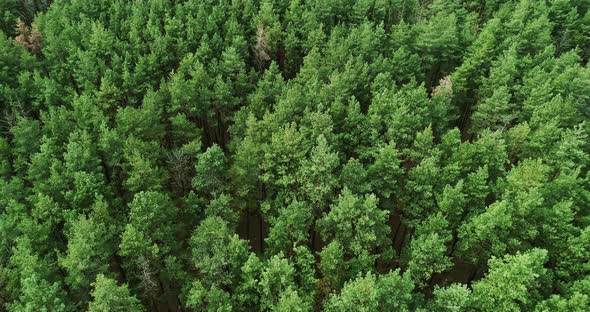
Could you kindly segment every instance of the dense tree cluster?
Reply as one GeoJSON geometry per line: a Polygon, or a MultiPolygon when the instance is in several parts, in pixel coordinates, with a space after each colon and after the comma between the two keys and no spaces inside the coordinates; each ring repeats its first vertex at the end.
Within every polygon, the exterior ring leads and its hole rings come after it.
{"type": "Polygon", "coordinates": [[[590,73],[590,4],[584,0],[299,0],[285,1],[271,0],[155,0],[135,1],[83,0],[27,1],[0,0],[0,309],[12,312],[54,311],[587,311],[590,306],[590,73]]]}

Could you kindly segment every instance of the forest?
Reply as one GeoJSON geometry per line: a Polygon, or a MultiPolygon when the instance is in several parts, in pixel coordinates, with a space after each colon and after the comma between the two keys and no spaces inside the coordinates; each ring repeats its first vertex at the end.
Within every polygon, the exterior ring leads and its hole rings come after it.
{"type": "Polygon", "coordinates": [[[0,312],[295,311],[404,311],[439,312],[482,311],[587,312],[590,308],[590,0],[0,0],[0,312]]]}

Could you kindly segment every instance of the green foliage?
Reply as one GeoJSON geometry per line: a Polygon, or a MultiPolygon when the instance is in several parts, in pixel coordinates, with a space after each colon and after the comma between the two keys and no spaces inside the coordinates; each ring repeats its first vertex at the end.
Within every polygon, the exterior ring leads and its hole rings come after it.
{"type": "Polygon", "coordinates": [[[191,237],[190,242],[192,253],[192,261],[193,265],[198,271],[205,286],[217,285],[222,286],[235,284],[235,280],[238,276],[243,262],[245,262],[248,254],[248,247],[246,243],[231,232],[227,225],[220,217],[214,216],[207,218],[201,222],[191,237]]]}
{"type": "Polygon", "coordinates": [[[300,298],[297,292],[289,288],[282,293],[278,303],[274,306],[273,311],[282,312],[300,312],[309,311],[313,309],[309,301],[305,301],[300,298]]]}
{"type": "Polygon", "coordinates": [[[586,311],[590,303],[590,174],[590,124],[590,5],[585,0],[485,0],[368,0],[212,1],[0,0],[0,310],[14,311],[586,311]]]}
{"type": "Polygon", "coordinates": [[[311,223],[312,219],[311,210],[304,204],[295,201],[279,211],[277,217],[271,220],[271,225],[266,242],[272,254],[282,251],[288,251],[294,246],[300,245],[308,240],[308,234],[311,228],[311,223]]]}
{"type": "Polygon", "coordinates": [[[415,238],[410,242],[408,260],[407,274],[409,274],[417,285],[423,285],[435,273],[439,273],[444,271],[452,266],[451,260],[447,257],[447,251],[446,244],[450,241],[451,237],[448,227],[448,222],[439,214],[430,217],[416,228],[415,238]]]}
{"type": "Polygon", "coordinates": [[[63,312],[68,311],[63,299],[64,295],[62,290],[58,282],[51,284],[47,281],[35,275],[31,276],[23,279],[21,282],[22,293],[16,301],[8,306],[8,311],[20,312],[39,311],[50,311],[63,312]]]}
{"type": "Polygon", "coordinates": [[[214,286],[208,291],[199,281],[193,283],[189,292],[186,305],[196,310],[207,311],[232,311],[232,307],[230,301],[230,296],[224,291],[214,286]]]}
{"type": "Polygon", "coordinates": [[[108,272],[108,265],[109,257],[114,253],[112,241],[113,239],[113,228],[92,217],[88,218],[82,216],[72,224],[71,234],[68,238],[68,242],[67,255],[59,263],[67,270],[68,274],[66,280],[71,288],[88,288],[93,281],[95,276],[100,273],[105,274],[108,272]]]}
{"type": "Polygon", "coordinates": [[[281,257],[281,254],[273,256],[266,264],[261,273],[259,284],[259,291],[261,298],[261,309],[264,311],[268,310],[272,311],[280,302],[285,292],[291,292],[291,288],[295,288],[295,270],[292,264],[288,260],[281,257]]]}
{"type": "Polygon", "coordinates": [[[389,212],[378,208],[377,203],[378,201],[374,195],[365,195],[364,198],[354,195],[349,189],[344,189],[330,210],[319,222],[318,226],[323,238],[327,240],[333,240],[341,242],[346,242],[346,253],[350,255],[357,256],[365,252],[371,253],[378,247],[386,248],[390,229],[387,225],[387,220],[389,212]]]}
{"type": "Polygon", "coordinates": [[[437,288],[433,291],[434,299],[429,309],[431,311],[438,311],[455,312],[467,310],[470,299],[471,291],[465,285],[457,284],[453,284],[449,286],[444,288],[437,288]]]}
{"type": "Polygon", "coordinates": [[[366,277],[360,276],[356,279],[346,284],[338,295],[332,296],[326,304],[325,311],[346,311],[354,308],[360,311],[377,311],[379,304],[379,296],[375,276],[368,274],[366,277]]]}
{"type": "Polygon", "coordinates": [[[325,311],[349,311],[351,308],[359,311],[410,311],[413,299],[411,294],[413,286],[410,280],[400,275],[399,270],[380,276],[369,273],[365,276],[360,276],[345,285],[339,294],[330,297],[325,306],[325,311]]]}
{"type": "Polygon", "coordinates": [[[530,308],[536,289],[540,288],[541,284],[540,280],[547,271],[543,266],[546,260],[547,252],[541,249],[533,249],[525,253],[513,255],[507,255],[503,259],[491,258],[489,262],[489,271],[485,277],[473,285],[473,294],[475,305],[484,311],[496,311],[499,309],[505,311],[519,311],[523,309],[530,308]]]}
{"type": "Polygon", "coordinates": [[[391,143],[378,150],[373,164],[368,168],[367,173],[370,180],[375,181],[372,186],[372,187],[377,193],[385,198],[388,198],[399,190],[399,183],[400,177],[404,170],[400,166],[401,161],[399,160],[395,146],[395,144],[391,143]]]}
{"type": "Polygon", "coordinates": [[[132,295],[126,285],[118,286],[115,280],[108,278],[101,274],[99,274],[93,284],[94,288],[91,294],[93,299],[89,306],[89,311],[95,312],[112,311],[129,311],[134,312],[145,311],[140,302],[136,297],[132,295]]]}
{"type": "Polygon", "coordinates": [[[195,168],[196,172],[192,182],[194,189],[205,195],[213,195],[222,193],[227,187],[224,182],[224,180],[227,170],[227,160],[222,150],[218,145],[214,145],[206,150],[203,154],[199,155],[195,168]]]}

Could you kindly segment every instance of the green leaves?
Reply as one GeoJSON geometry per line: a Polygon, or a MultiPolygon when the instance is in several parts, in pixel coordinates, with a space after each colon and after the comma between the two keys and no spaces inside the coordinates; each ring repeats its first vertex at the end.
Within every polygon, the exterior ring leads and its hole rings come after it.
{"type": "Polygon", "coordinates": [[[359,276],[351,282],[347,283],[339,294],[331,296],[324,307],[326,311],[348,311],[352,309],[359,311],[410,311],[413,298],[411,294],[413,287],[412,283],[406,278],[401,276],[399,271],[394,271],[387,274],[378,276],[369,273],[365,276],[359,276]]]}
{"type": "Polygon", "coordinates": [[[228,186],[226,185],[224,180],[228,169],[227,165],[227,161],[224,153],[218,145],[214,145],[198,157],[197,163],[195,167],[196,173],[192,182],[193,186],[197,191],[206,196],[221,194],[228,186]]]}
{"type": "Polygon", "coordinates": [[[510,123],[515,117],[511,103],[510,104],[511,99],[507,89],[504,86],[494,90],[492,95],[488,98],[487,98],[477,106],[476,110],[472,116],[473,123],[476,125],[472,130],[477,133],[479,129],[502,130],[506,129],[510,123]]]}
{"type": "Polygon", "coordinates": [[[471,292],[469,288],[465,285],[457,284],[453,284],[449,286],[444,288],[440,288],[436,287],[433,292],[434,300],[428,310],[432,311],[459,312],[467,309],[469,305],[471,297],[471,292]]]}
{"type": "Polygon", "coordinates": [[[60,265],[64,267],[68,273],[66,280],[71,287],[84,290],[90,286],[97,274],[106,274],[108,271],[108,265],[109,259],[115,252],[114,248],[112,228],[98,220],[92,217],[88,218],[80,215],[80,218],[74,221],[68,240],[67,255],[60,259],[60,265]]]}
{"type": "Polygon", "coordinates": [[[531,300],[534,296],[536,291],[541,285],[540,280],[547,271],[543,266],[547,258],[547,251],[540,249],[532,249],[525,253],[518,253],[515,255],[507,255],[503,259],[491,258],[488,264],[490,268],[486,276],[481,280],[473,284],[473,296],[477,307],[484,311],[496,311],[499,309],[505,311],[519,311],[523,309],[530,309],[532,304],[531,300]]]}
{"type": "Polygon", "coordinates": [[[373,254],[378,247],[385,248],[388,241],[388,236],[390,229],[387,224],[389,212],[379,209],[377,206],[378,201],[373,194],[362,197],[356,196],[349,190],[345,188],[329,211],[322,219],[318,221],[318,227],[322,235],[322,238],[326,240],[335,240],[341,242],[346,242],[346,253],[353,256],[357,256],[365,252],[373,254]]]}
{"type": "Polygon", "coordinates": [[[312,223],[312,209],[304,204],[296,201],[295,201],[286,207],[279,209],[277,217],[270,219],[271,227],[266,242],[268,245],[271,254],[275,254],[281,251],[290,251],[293,247],[307,242],[312,223]]]}
{"type": "Polygon", "coordinates": [[[400,177],[404,171],[400,166],[401,160],[399,159],[395,144],[391,143],[378,150],[374,163],[368,168],[367,173],[369,178],[373,183],[372,188],[382,197],[387,198],[399,191],[400,177]]]}
{"type": "Polygon", "coordinates": [[[215,216],[211,216],[202,221],[191,237],[190,243],[192,254],[192,264],[197,270],[205,287],[210,287],[214,285],[221,287],[235,285],[236,278],[239,276],[241,266],[247,260],[248,254],[248,247],[245,241],[240,239],[230,231],[225,222],[219,217],[215,216]]]}
{"type": "Polygon", "coordinates": [[[450,231],[448,229],[448,223],[442,215],[437,214],[430,217],[416,228],[415,238],[413,238],[409,245],[407,273],[418,286],[424,286],[427,280],[435,273],[440,273],[452,267],[452,263],[447,255],[447,250],[446,245],[451,239],[450,231]]]}
{"type": "Polygon", "coordinates": [[[518,1],[394,0],[188,1],[44,1],[4,0],[0,5],[0,185],[0,306],[10,311],[122,311],[167,310],[222,311],[534,311],[584,311],[589,301],[590,155],[588,118],[590,114],[590,11],[586,0],[518,1]]]}
{"type": "Polygon", "coordinates": [[[91,294],[93,299],[89,306],[89,311],[94,312],[119,311],[140,312],[145,310],[138,299],[130,293],[127,285],[118,286],[115,280],[108,278],[101,274],[99,274],[93,284],[94,288],[91,294]]]}
{"type": "Polygon", "coordinates": [[[22,293],[16,302],[8,305],[8,310],[16,312],[49,311],[63,312],[68,311],[68,309],[64,301],[64,295],[59,283],[57,282],[51,284],[47,281],[38,277],[37,275],[33,275],[21,280],[22,293]]]}
{"type": "Polygon", "coordinates": [[[379,304],[379,296],[375,276],[369,273],[366,277],[359,276],[357,279],[345,285],[339,295],[331,297],[326,304],[325,311],[346,311],[353,308],[359,311],[367,312],[370,311],[377,311],[379,304]]]}

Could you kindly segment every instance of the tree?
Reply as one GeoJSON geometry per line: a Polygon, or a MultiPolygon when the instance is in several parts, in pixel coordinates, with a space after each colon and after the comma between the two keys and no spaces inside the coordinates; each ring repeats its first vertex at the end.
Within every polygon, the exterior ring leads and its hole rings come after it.
{"type": "Polygon", "coordinates": [[[270,222],[271,227],[267,238],[266,239],[270,253],[275,254],[281,251],[285,252],[289,251],[294,247],[307,242],[309,238],[309,232],[312,227],[312,210],[303,203],[295,201],[286,207],[279,210],[277,217],[271,219],[270,222]]]}
{"type": "Polygon", "coordinates": [[[282,312],[302,312],[312,310],[311,302],[302,299],[296,291],[290,288],[289,288],[283,292],[278,302],[275,306],[273,311],[282,312]]]}
{"type": "Polygon", "coordinates": [[[34,239],[34,235],[18,236],[12,251],[9,261],[3,269],[3,277],[7,278],[7,294],[14,296],[13,301],[8,304],[8,311],[48,311],[54,309],[57,311],[68,311],[71,304],[68,300],[61,283],[57,277],[56,267],[51,264],[52,257],[41,254],[35,250],[31,240],[28,236],[34,239]]]}
{"type": "Polygon", "coordinates": [[[404,170],[400,167],[401,161],[398,156],[398,152],[394,143],[391,143],[379,149],[376,154],[374,163],[370,165],[367,171],[370,183],[372,184],[372,189],[376,191],[378,194],[384,198],[389,198],[390,196],[398,191],[400,182],[400,177],[404,170]]]}
{"type": "Polygon", "coordinates": [[[268,1],[263,1],[260,6],[260,10],[255,20],[256,34],[256,42],[254,46],[256,58],[259,63],[263,64],[274,59],[282,42],[281,37],[282,31],[279,17],[275,12],[272,2],[268,1]]]}
{"type": "Polygon", "coordinates": [[[470,289],[465,286],[467,285],[455,284],[442,288],[436,287],[433,292],[434,298],[429,309],[431,311],[439,311],[456,312],[463,311],[468,308],[471,293],[470,289]]]}
{"type": "Polygon", "coordinates": [[[108,265],[109,259],[115,252],[115,246],[113,240],[113,227],[102,223],[101,220],[97,220],[92,216],[89,218],[81,215],[72,225],[71,233],[68,238],[68,244],[67,253],[64,257],[60,259],[60,264],[67,270],[68,274],[66,280],[72,289],[80,289],[83,291],[87,291],[97,274],[106,274],[108,271],[108,265]]]}
{"type": "Polygon", "coordinates": [[[379,275],[377,283],[378,287],[378,293],[380,300],[380,309],[391,311],[395,310],[398,311],[409,311],[413,310],[415,297],[412,293],[414,286],[410,278],[407,274],[401,274],[399,269],[383,275],[379,275]]]}
{"type": "Polygon", "coordinates": [[[344,189],[336,201],[331,207],[331,210],[318,222],[317,226],[324,239],[329,241],[333,240],[341,242],[346,242],[347,246],[346,251],[347,255],[357,256],[365,252],[373,254],[379,250],[383,252],[387,245],[390,229],[387,225],[389,212],[382,210],[377,207],[377,200],[374,194],[365,195],[364,198],[356,196],[349,189],[344,189]]]}
{"type": "Polygon", "coordinates": [[[443,214],[448,221],[448,225],[451,226],[460,224],[464,216],[464,212],[467,206],[467,200],[468,196],[464,192],[465,185],[463,180],[459,180],[454,187],[448,185],[443,189],[442,193],[437,196],[437,201],[440,212],[443,214]]]}
{"type": "Polygon", "coordinates": [[[151,92],[146,94],[143,100],[143,105],[139,108],[125,107],[118,110],[115,117],[116,125],[118,130],[123,136],[128,137],[132,136],[143,141],[159,141],[163,138],[165,131],[164,125],[161,119],[162,117],[162,111],[161,102],[165,100],[162,94],[153,92],[151,92]]]}
{"type": "Polygon", "coordinates": [[[411,293],[413,286],[409,279],[400,275],[399,271],[394,271],[387,274],[379,276],[369,273],[364,276],[359,276],[346,284],[339,294],[334,295],[329,298],[324,307],[326,311],[346,311],[353,309],[360,311],[410,311],[413,299],[411,293]]]}
{"type": "Polygon", "coordinates": [[[240,307],[260,308],[260,303],[258,291],[258,287],[259,277],[263,268],[263,263],[255,253],[251,253],[241,267],[240,281],[236,293],[237,301],[240,307]]]}
{"type": "Polygon", "coordinates": [[[22,293],[17,301],[8,305],[8,311],[20,312],[39,311],[50,311],[63,312],[68,311],[64,297],[65,295],[58,282],[51,284],[46,280],[40,278],[36,275],[32,275],[21,280],[22,293]]]}
{"type": "Polygon", "coordinates": [[[118,253],[126,259],[125,265],[129,268],[144,291],[146,296],[151,299],[164,290],[160,281],[160,274],[164,268],[164,258],[172,253],[178,246],[175,237],[176,208],[168,196],[159,192],[150,191],[137,193],[129,206],[129,223],[125,225],[122,235],[118,253]]]}
{"type": "Polygon", "coordinates": [[[165,172],[152,162],[144,157],[138,152],[134,152],[131,156],[129,160],[130,169],[128,173],[128,177],[123,184],[132,192],[158,191],[162,189],[165,179],[166,179],[165,172]]]}
{"type": "Polygon", "coordinates": [[[206,289],[199,281],[195,281],[191,286],[187,299],[186,305],[191,308],[198,310],[217,311],[232,311],[231,299],[229,294],[216,286],[211,287],[210,289],[206,289]]]}
{"type": "Polygon", "coordinates": [[[447,256],[447,249],[446,244],[451,240],[451,234],[448,228],[448,223],[444,217],[440,214],[436,214],[431,216],[416,228],[415,237],[410,241],[408,260],[407,273],[418,286],[424,286],[426,282],[433,274],[442,272],[453,266],[450,260],[447,256]]]}
{"type": "Polygon", "coordinates": [[[212,199],[209,203],[205,209],[205,217],[213,216],[217,216],[223,219],[227,223],[230,228],[235,228],[238,222],[239,215],[233,210],[232,202],[232,198],[225,194],[221,194],[219,197],[212,199]]]}
{"type": "MultiPolygon", "coordinates": [[[[270,66],[264,71],[262,79],[259,80],[253,93],[248,96],[249,105],[243,107],[240,112],[237,112],[236,115],[241,113],[241,111],[251,113],[257,118],[262,118],[266,112],[271,111],[282,94],[285,87],[285,82],[276,62],[271,62],[270,66]]],[[[262,30],[266,41],[267,33],[263,25],[262,30]]],[[[258,41],[255,49],[264,48],[264,45],[259,46],[258,41]]],[[[257,41],[260,39],[258,33],[260,28],[257,27],[257,41]]],[[[264,5],[267,6],[266,2],[264,5]]]]}
{"type": "MultiPolygon", "coordinates": [[[[268,185],[269,190],[275,192],[288,189],[294,186],[296,181],[296,170],[301,167],[300,164],[308,150],[305,138],[302,135],[297,129],[296,125],[292,123],[282,128],[277,132],[273,133],[269,144],[265,144],[263,148],[264,154],[260,168],[262,172],[259,177],[262,182],[268,185]]],[[[290,194],[284,194],[291,196],[290,194]]]]}
{"type": "Polygon", "coordinates": [[[335,171],[339,164],[338,154],[330,151],[332,150],[323,134],[320,134],[317,140],[317,145],[311,149],[309,159],[304,160],[301,164],[301,166],[296,175],[300,185],[300,198],[304,199],[308,204],[315,215],[319,215],[324,209],[333,194],[337,182],[335,171]]]}
{"type": "Polygon", "coordinates": [[[475,111],[472,116],[472,123],[475,125],[472,129],[473,133],[477,133],[483,129],[498,130],[502,130],[507,128],[511,122],[516,117],[513,111],[512,104],[510,103],[511,97],[506,87],[502,86],[494,90],[492,96],[487,98],[475,107],[475,111]]]}
{"type": "Polygon", "coordinates": [[[590,259],[590,250],[587,243],[590,239],[590,227],[586,227],[580,232],[578,236],[571,236],[567,242],[567,249],[561,252],[568,256],[561,261],[556,270],[558,276],[566,281],[576,280],[588,274],[589,268],[583,263],[586,263],[586,259],[590,259]]]}
{"type": "Polygon", "coordinates": [[[435,211],[436,207],[434,200],[437,185],[441,174],[437,156],[431,156],[424,159],[414,168],[409,172],[405,182],[405,187],[404,200],[406,207],[402,208],[407,216],[406,222],[413,226],[415,226],[422,220],[435,211]]]}
{"type": "Polygon", "coordinates": [[[295,283],[295,270],[292,264],[279,253],[270,258],[265,267],[261,273],[259,284],[259,290],[261,298],[261,306],[262,310],[274,310],[284,296],[284,293],[289,293],[293,290],[297,290],[297,287],[295,283]]]}
{"type": "Polygon", "coordinates": [[[426,80],[427,86],[430,88],[441,78],[440,73],[447,73],[454,67],[461,52],[459,44],[459,33],[457,25],[458,21],[456,15],[452,13],[448,15],[444,13],[438,13],[428,19],[428,24],[418,24],[418,28],[416,42],[416,46],[422,58],[423,67],[427,69],[426,80]]]}
{"type": "Polygon", "coordinates": [[[590,303],[590,145],[587,138],[590,132],[590,5],[587,0],[515,1],[491,0],[366,0],[214,1],[0,0],[0,310],[17,311],[304,311],[315,310],[338,311],[585,311],[590,303]]]}
{"type": "Polygon", "coordinates": [[[207,289],[213,286],[222,287],[228,287],[236,284],[242,266],[247,259],[248,255],[248,247],[246,243],[231,232],[226,223],[219,216],[210,216],[201,222],[191,236],[190,243],[192,254],[192,264],[197,270],[203,286],[207,289]]]}
{"type": "Polygon", "coordinates": [[[40,138],[41,134],[40,129],[40,123],[36,120],[30,120],[24,117],[18,116],[15,121],[15,124],[9,129],[13,137],[12,144],[12,151],[14,159],[13,164],[13,168],[18,172],[23,172],[30,157],[36,152],[37,152],[40,145],[40,138]]]}
{"type": "Polygon", "coordinates": [[[347,311],[353,308],[359,311],[377,311],[379,306],[379,296],[376,282],[376,278],[373,274],[369,273],[366,277],[360,276],[345,285],[339,294],[330,297],[325,306],[325,311],[347,311]]]}
{"type": "Polygon", "coordinates": [[[328,292],[340,290],[344,283],[349,277],[349,264],[345,261],[344,248],[340,242],[336,240],[333,240],[321,250],[319,268],[323,276],[322,283],[326,287],[328,292]]]}
{"type": "Polygon", "coordinates": [[[415,133],[424,128],[434,121],[430,115],[434,110],[431,106],[432,102],[428,98],[424,85],[419,85],[411,82],[398,89],[391,86],[376,95],[370,105],[368,114],[374,120],[379,121],[374,127],[386,133],[388,138],[396,143],[398,147],[403,148],[410,144],[415,133]]]}
{"type": "Polygon", "coordinates": [[[588,293],[590,285],[590,279],[586,277],[582,279],[574,281],[572,285],[565,290],[566,294],[560,295],[552,295],[547,299],[538,303],[535,308],[535,311],[584,311],[588,305],[590,297],[588,293]]]}
{"type": "Polygon", "coordinates": [[[96,276],[96,281],[93,283],[94,289],[91,294],[93,299],[89,306],[89,311],[94,312],[119,311],[125,311],[136,312],[145,311],[139,300],[134,296],[130,292],[126,284],[121,286],[117,285],[116,281],[107,277],[102,274],[96,276]]]}
{"type": "Polygon", "coordinates": [[[13,30],[14,24],[17,18],[18,6],[18,0],[11,0],[9,1],[3,2],[1,7],[3,14],[0,20],[0,28],[4,34],[12,34],[13,30]]]}
{"type": "Polygon", "coordinates": [[[496,311],[499,309],[506,311],[519,311],[523,309],[532,308],[535,292],[541,287],[541,280],[546,272],[546,270],[543,266],[547,259],[547,251],[540,249],[532,249],[524,253],[518,253],[514,255],[507,255],[502,259],[493,257],[488,261],[489,271],[483,279],[473,284],[473,299],[476,307],[485,311],[496,311]]]}
{"type": "Polygon", "coordinates": [[[340,176],[340,183],[345,187],[349,189],[356,194],[364,194],[370,192],[372,188],[369,180],[367,170],[360,161],[354,158],[350,158],[346,164],[342,168],[340,176]]]}
{"type": "Polygon", "coordinates": [[[225,155],[221,148],[217,145],[208,148],[204,153],[198,156],[197,164],[195,166],[196,173],[192,183],[196,191],[197,191],[205,196],[212,196],[223,193],[228,187],[224,180],[228,167],[225,155]]]}
{"type": "Polygon", "coordinates": [[[10,149],[8,141],[4,138],[1,138],[0,141],[0,177],[7,178],[11,172],[10,157],[10,149]]]}
{"type": "Polygon", "coordinates": [[[304,302],[311,305],[314,301],[316,294],[316,287],[318,282],[315,264],[315,256],[312,251],[308,246],[299,246],[294,248],[294,253],[293,262],[295,269],[295,276],[297,283],[299,296],[302,300],[304,302]]]}
{"type": "Polygon", "coordinates": [[[260,194],[260,188],[259,173],[262,160],[262,150],[261,146],[257,144],[255,140],[249,136],[247,136],[237,144],[236,151],[232,158],[232,164],[229,170],[232,180],[236,185],[235,193],[240,200],[238,202],[240,207],[244,207],[250,202],[257,200],[260,194]]]}
{"type": "Polygon", "coordinates": [[[162,193],[150,191],[152,192],[141,192],[136,194],[133,200],[129,205],[130,211],[129,215],[130,219],[129,225],[131,225],[140,232],[146,235],[147,238],[154,243],[158,243],[163,252],[169,252],[172,247],[170,246],[174,240],[174,228],[173,224],[176,216],[176,208],[168,196],[162,193]]]}

